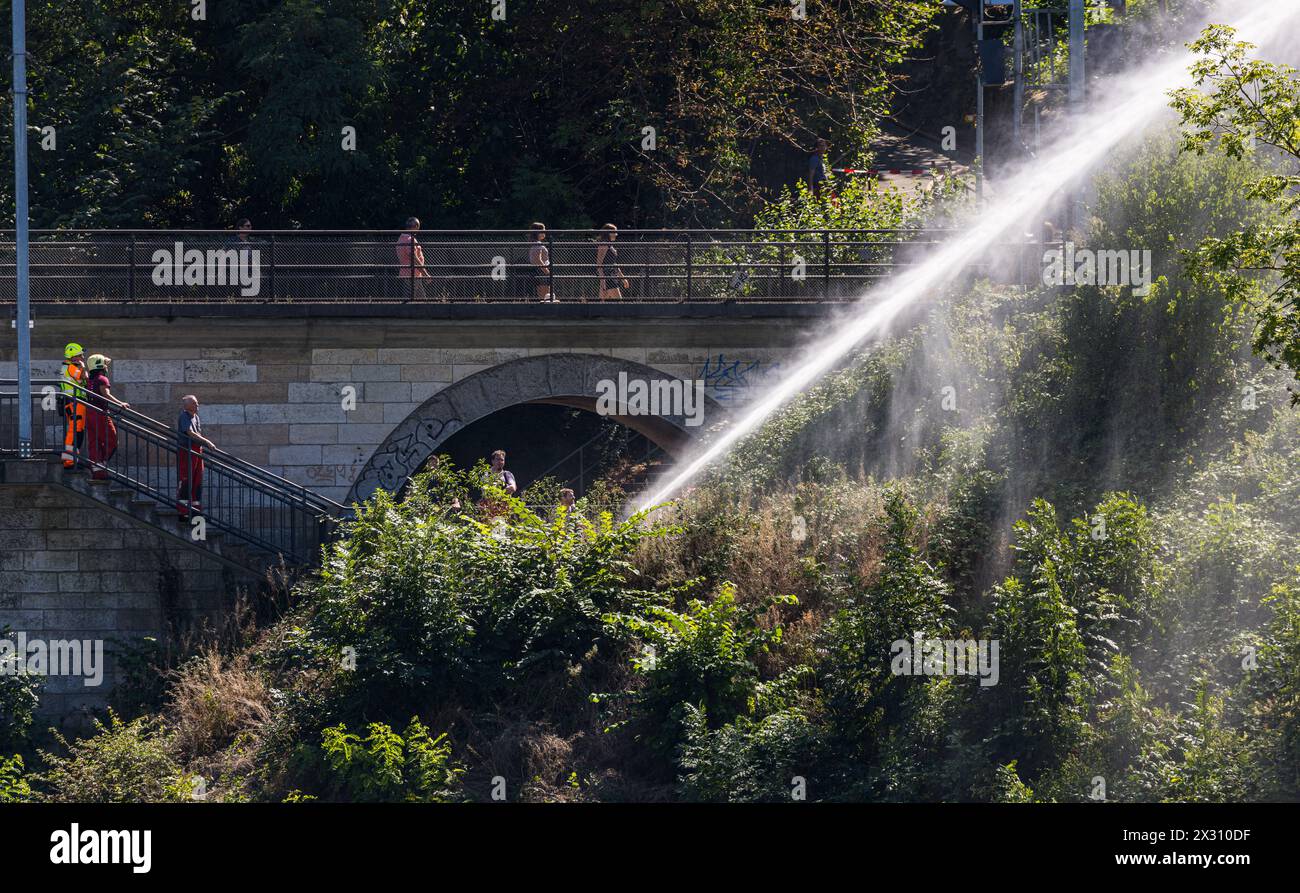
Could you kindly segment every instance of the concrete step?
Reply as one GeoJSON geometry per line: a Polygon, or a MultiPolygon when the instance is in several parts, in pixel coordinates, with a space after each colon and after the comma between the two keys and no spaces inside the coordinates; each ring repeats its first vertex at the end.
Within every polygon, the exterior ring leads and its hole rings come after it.
{"type": "Polygon", "coordinates": [[[109,507],[141,523],[181,539],[217,558],[260,575],[279,560],[277,556],[215,527],[208,526],[204,540],[194,542],[187,535],[188,524],[181,519],[179,510],[173,501],[163,501],[124,485],[112,479],[93,479],[89,468],[63,469],[60,463],[32,463],[33,469],[23,469],[31,479],[57,482],[95,502],[109,507]]]}

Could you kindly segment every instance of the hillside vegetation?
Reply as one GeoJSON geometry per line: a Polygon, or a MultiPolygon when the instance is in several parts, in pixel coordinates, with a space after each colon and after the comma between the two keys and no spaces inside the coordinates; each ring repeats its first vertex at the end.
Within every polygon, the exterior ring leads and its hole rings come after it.
{"type": "MultiPolygon", "coordinates": [[[[904,331],[852,359],[777,417],[676,504],[623,522],[599,492],[570,514],[538,513],[497,493],[497,518],[470,508],[473,474],[443,465],[416,480],[403,502],[377,494],[270,623],[248,624],[178,666],[154,702],[124,703],[97,736],[55,748],[31,772],[10,761],[0,773],[8,799],[94,800],[173,799],[264,800],[647,800],[790,801],[793,792],[818,800],[1117,801],[1295,799],[1300,792],[1300,416],[1287,398],[1286,377],[1251,355],[1252,317],[1166,252],[1149,295],[1118,288],[1016,289],[966,282],[904,331]],[[996,685],[975,675],[897,675],[894,643],[932,639],[997,641],[996,685]]],[[[1183,152],[1169,133],[1138,144],[1098,178],[1094,239],[1190,248],[1264,212],[1243,186],[1258,173],[1251,160],[1183,152]]]]}

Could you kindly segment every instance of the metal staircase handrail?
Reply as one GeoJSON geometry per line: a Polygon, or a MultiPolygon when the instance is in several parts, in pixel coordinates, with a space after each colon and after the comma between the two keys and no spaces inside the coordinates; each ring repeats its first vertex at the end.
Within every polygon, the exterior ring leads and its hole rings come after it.
{"type": "MultiPolygon", "coordinates": [[[[303,485],[286,479],[248,461],[218,448],[205,448],[203,454],[205,461],[213,460],[218,461],[251,477],[259,479],[267,485],[295,492],[303,501],[326,514],[336,517],[342,517],[351,515],[350,508],[311,490],[303,485]]],[[[163,437],[177,438],[176,432],[158,420],[132,409],[112,406],[108,408],[110,415],[128,420],[163,437]]],[[[60,383],[58,379],[34,379],[31,383],[34,392],[45,385],[51,385],[58,389],[60,383]]],[[[0,387],[16,386],[16,381],[11,379],[0,379],[0,387]]]]}
{"type": "MultiPolygon", "coordinates": [[[[75,400],[86,407],[86,428],[80,443],[74,442],[71,453],[76,464],[164,506],[173,506],[182,517],[191,511],[203,517],[205,527],[223,531],[255,547],[306,564],[317,560],[319,547],[328,540],[336,524],[347,516],[323,508],[325,499],[298,486],[287,486],[245,469],[246,463],[230,463],[225,456],[203,451],[197,455],[203,460],[203,495],[199,509],[180,499],[181,466],[190,462],[188,449],[180,444],[175,432],[163,430],[149,418],[115,408],[105,411],[100,400],[75,400]],[[117,432],[116,449],[107,459],[95,459],[91,413],[102,413],[113,420],[117,432]],[[133,416],[144,418],[146,423],[137,422],[133,416]]],[[[40,433],[33,452],[56,457],[65,448],[62,436],[66,423],[63,413],[50,407],[39,392],[33,395],[34,434],[40,433]]],[[[16,431],[16,392],[0,392],[0,451],[17,452],[16,431]]]]}

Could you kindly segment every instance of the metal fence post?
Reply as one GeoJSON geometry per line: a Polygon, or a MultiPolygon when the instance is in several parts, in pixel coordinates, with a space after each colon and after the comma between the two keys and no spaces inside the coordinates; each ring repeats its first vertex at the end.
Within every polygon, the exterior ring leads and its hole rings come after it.
{"type": "Polygon", "coordinates": [[[128,254],[128,300],[135,301],[135,274],[136,240],[135,235],[133,232],[130,237],[130,242],[128,254]]]}
{"type": "Polygon", "coordinates": [[[270,292],[268,300],[273,302],[276,298],[276,238],[274,233],[270,233],[270,247],[269,248],[270,260],[268,266],[269,290],[270,292]]]}
{"type": "Polygon", "coordinates": [[[412,233],[411,240],[408,244],[408,267],[410,275],[409,280],[410,285],[407,300],[412,301],[416,298],[415,265],[415,252],[416,238],[412,233]]]}
{"type": "Polygon", "coordinates": [[[829,296],[830,271],[831,263],[831,251],[830,232],[828,228],[824,233],[824,255],[823,298],[828,300],[829,296]]]}
{"type": "Polygon", "coordinates": [[[686,288],[685,299],[689,301],[692,297],[692,288],[693,244],[691,234],[688,230],[686,236],[686,288]]]}
{"type": "Polygon", "coordinates": [[[786,245],[784,241],[778,241],[778,261],[776,273],[777,278],[776,289],[776,294],[781,297],[786,297],[784,284],[786,263],[785,260],[785,253],[786,245]]]}
{"type": "Polygon", "coordinates": [[[549,231],[544,233],[544,243],[546,247],[547,255],[547,286],[549,294],[549,300],[555,303],[558,299],[555,291],[554,282],[554,268],[555,260],[549,231]]]}

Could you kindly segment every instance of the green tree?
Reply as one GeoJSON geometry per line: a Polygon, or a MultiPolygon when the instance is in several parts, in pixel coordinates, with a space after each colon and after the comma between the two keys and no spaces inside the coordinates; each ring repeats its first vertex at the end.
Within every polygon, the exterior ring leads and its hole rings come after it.
{"type": "MultiPolygon", "coordinates": [[[[1249,186],[1246,194],[1271,206],[1275,214],[1268,219],[1225,236],[1205,239],[1189,259],[1195,274],[1220,286],[1231,299],[1250,306],[1258,320],[1253,347],[1277,367],[1290,369],[1300,381],[1300,114],[1300,81],[1293,67],[1250,58],[1255,45],[1235,39],[1234,28],[1214,24],[1190,45],[1202,57],[1192,67],[1196,87],[1175,91],[1173,105],[1182,115],[1185,148],[1202,154],[1215,146],[1232,158],[1255,155],[1260,144],[1272,150],[1259,176],[1249,186]]],[[[1300,391],[1293,390],[1292,403],[1300,406],[1300,391]]]]}

